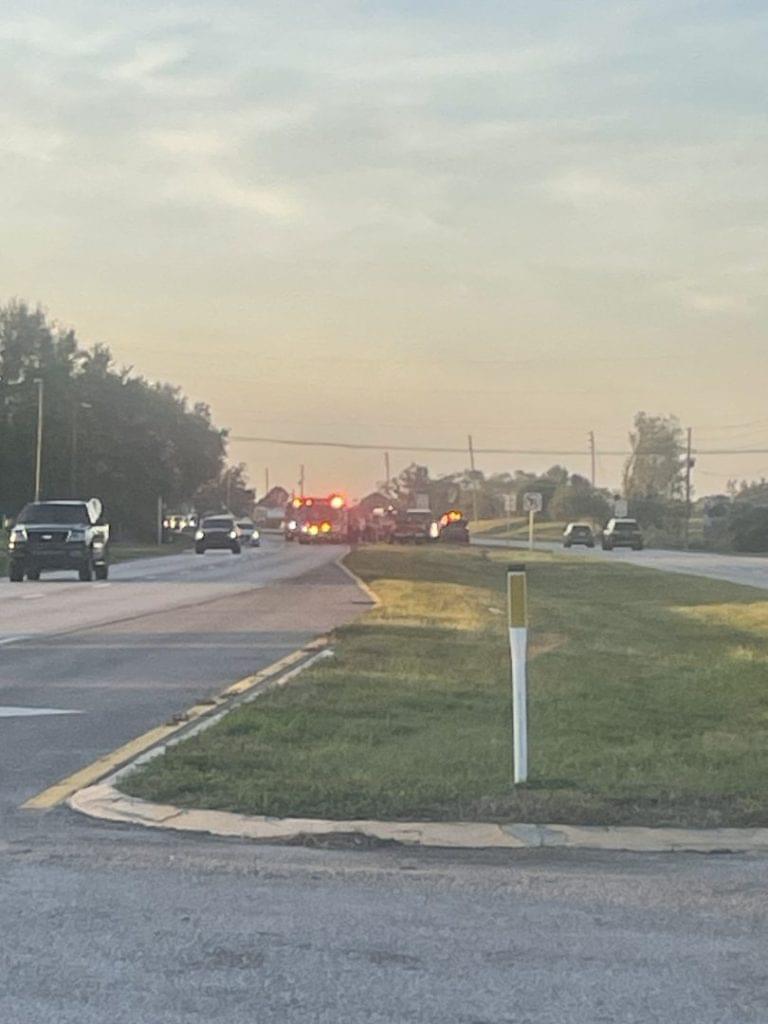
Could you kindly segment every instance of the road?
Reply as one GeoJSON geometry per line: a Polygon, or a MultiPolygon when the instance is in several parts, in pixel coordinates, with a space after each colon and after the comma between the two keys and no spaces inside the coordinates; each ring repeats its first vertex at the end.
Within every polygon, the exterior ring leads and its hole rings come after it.
{"type": "Polygon", "coordinates": [[[0,585],[0,837],[20,826],[24,816],[15,810],[26,799],[188,707],[293,651],[314,637],[359,614],[365,601],[356,586],[334,563],[341,550],[336,547],[301,547],[268,537],[261,549],[249,549],[236,557],[227,552],[191,553],[118,564],[107,582],[82,583],[60,573],[34,583],[0,585]]]}
{"type": "Polygon", "coordinates": [[[742,856],[635,856],[566,851],[447,852],[385,847],[299,848],[170,835],[92,822],[61,807],[42,813],[18,810],[19,802],[68,771],[360,611],[361,595],[333,562],[335,549],[300,549],[273,541],[237,559],[229,555],[179,556],[119,566],[107,587],[60,580],[0,588],[0,705],[17,711],[0,719],[0,1020],[5,1024],[254,1024],[649,1024],[763,1024],[768,1019],[767,924],[768,859],[742,856]],[[19,708],[74,712],[19,717],[19,708]]]}
{"type": "MultiPolygon", "coordinates": [[[[701,576],[768,590],[768,557],[716,554],[703,552],[648,549],[638,552],[623,547],[610,552],[602,551],[599,547],[592,549],[576,545],[565,553],[604,559],[610,562],[622,562],[663,571],[701,576]]],[[[524,541],[512,543],[480,535],[472,539],[472,543],[478,546],[506,548],[512,551],[528,548],[524,541]]],[[[535,550],[546,551],[564,551],[562,544],[548,541],[538,541],[535,550]]]]}
{"type": "Polygon", "coordinates": [[[563,1024],[763,1024],[768,1018],[767,923],[768,860],[743,857],[649,856],[523,851],[500,856],[386,849],[357,851],[266,847],[233,842],[160,836],[95,826],[84,820],[64,829],[58,821],[42,839],[0,847],[0,1019],[5,1024],[255,1024],[563,1024]]]}

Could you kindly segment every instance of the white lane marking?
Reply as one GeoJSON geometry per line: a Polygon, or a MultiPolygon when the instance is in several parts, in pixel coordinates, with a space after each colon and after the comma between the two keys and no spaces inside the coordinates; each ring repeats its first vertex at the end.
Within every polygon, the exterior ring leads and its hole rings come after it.
{"type": "Polygon", "coordinates": [[[19,717],[26,717],[52,715],[66,715],[81,714],[82,712],[78,710],[57,709],[14,706],[0,706],[0,718],[19,717]]]}
{"type": "Polygon", "coordinates": [[[40,599],[46,596],[44,593],[34,593],[30,594],[25,594],[21,595],[22,600],[27,600],[40,599]]]}
{"type": "Polygon", "coordinates": [[[18,636],[13,636],[2,639],[0,639],[0,646],[5,645],[11,644],[26,639],[26,635],[20,635],[18,636]]]}

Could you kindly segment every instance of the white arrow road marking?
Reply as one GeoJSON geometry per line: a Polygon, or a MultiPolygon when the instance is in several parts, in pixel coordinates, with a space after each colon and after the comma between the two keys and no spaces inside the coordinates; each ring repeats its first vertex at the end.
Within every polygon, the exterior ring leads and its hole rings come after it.
{"type": "Polygon", "coordinates": [[[83,712],[75,710],[43,708],[31,707],[9,706],[0,706],[0,718],[19,717],[25,717],[45,715],[64,715],[79,714],[83,712]]]}

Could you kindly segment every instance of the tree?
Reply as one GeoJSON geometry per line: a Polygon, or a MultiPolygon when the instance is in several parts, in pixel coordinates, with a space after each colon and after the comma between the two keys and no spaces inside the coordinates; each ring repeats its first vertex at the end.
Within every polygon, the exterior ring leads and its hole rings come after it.
{"type": "Polygon", "coordinates": [[[676,417],[650,416],[643,411],[635,416],[634,429],[629,436],[631,453],[624,467],[623,481],[625,497],[629,500],[643,498],[680,499],[684,492],[685,459],[684,455],[683,432],[676,417]]]}
{"type": "Polygon", "coordinates": [[[195,506],[201,514],[226,510],[237,516],[252,516],[256,492],[248,487],[244,463],[225,467],[217,477],[201,486],[195,494],[193,500],[195,506]]]}
{"type": "Polygon", "coordinates": [[[577,474],[573,474],[564,482],[559,484],[550,501],[549,512],[552,519],[570,521],[581,519],[607,520],[611,512],[611,507],[606,492],[595,489],[589,480],[577,474]]]}
{"type": "MultiPolygon", "coordinates": [[[[127,368],[117,369],[107,348],[98,344],[88,350],[81,345],[74,331],[51,323],[40,306],[34,309],[16,299],[0,308],[0,512],[12,514],[33,497],[35,440],[37,425],[37,379],[43,379],[45,389],[42,474],[42,497],[55,498],[99,496],[117,535],[123,532],[137,537],[154,535],[158,497],[170,506],[189,500],[206,481],[219,478],[224,468],[227,435],[213,425],[208,407],[201,403],[189,408],[186,398],[174,385],[150,383],[127,368]]],[[[244,486],[241,467],[236,487],[244,486]]]]}

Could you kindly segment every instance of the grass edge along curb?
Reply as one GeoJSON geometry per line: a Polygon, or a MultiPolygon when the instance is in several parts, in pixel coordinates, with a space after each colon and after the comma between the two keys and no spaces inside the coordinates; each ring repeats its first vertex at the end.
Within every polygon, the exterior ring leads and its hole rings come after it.
{"type": "Polygon", "coordinates": [[[760,750],[768,707],[764,670],[768,657],[768,600],[748,588],[536,554],[536,599],[553,632],[537,632],[534,647],[537,693],[533,708],[541,723],[536,747],[540,776],[529,787],[511,789],[508,776],[508,686],[502,616],[504,557],[433,548],[416,551],[363,550],[351,564],[384,598],[384,607],[334,637],[335,658],[259,704],[243,710],[118,785],[130,795],[161,804],[258,816],[339,821],[561,823],[577,826],[715,829],[766,827],[764,784],[768,753],[760,750]],[[601,645],[594,646],[594,620],[601,624],[601,645]],[[646,779],[649,751],[655,776],[646,779]],[[733,744],[743,723],[744,743],[733,744]],[[723,684],[734,699],[722,702],[723,684]]]}
{"type": "MultiPolygon", "coordinates": [[[[77,791],[65,802],[70,809],[94,819],[173,831],[277,843],[322,837],[354,835],[402,845],[452,849],[584,849],[613,852],[677,853],[768,853],[768,828],[725,828],[707,829],[630,826],[579,826],[556,824],[457,822],[400,822],[369,820],[335,820],[311,818],[281,818],[221,811],[187,809],[128,796],[117,789],[114,783],[170,747],[206,729],[246,701],[252,701],[271,689],[283,686],[328,653],[323,637],[314,642],[321,649],[304,663],[276,677],[196,725],[134,759],[106,779],[77,791]]],[[[338,563],[378,605],[380,601],[373,591],[338,559],[338,563]]]]}

